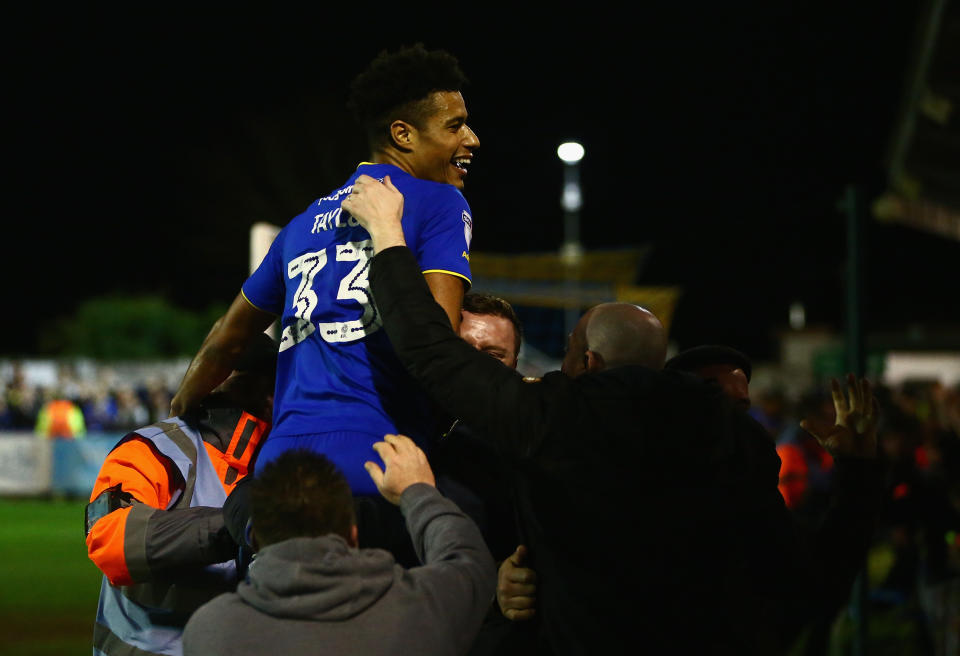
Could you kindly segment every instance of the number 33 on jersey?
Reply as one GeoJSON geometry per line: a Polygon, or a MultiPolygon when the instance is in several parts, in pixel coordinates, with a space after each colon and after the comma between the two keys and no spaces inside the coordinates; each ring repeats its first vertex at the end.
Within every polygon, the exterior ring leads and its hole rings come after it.
{"type": "MultiPolygon", "coordinates": [[[[355,263],[340,280],[336,297],[336,301],[351,300],[359,304],[360,316],[351,320],[322,322],[316,325],[310,321],[312,314],[318,306],[318,296],[314,288],[314,280],[324,269],[328,261],[327,249],[303,254],[290,261],[287,266],[288,278],[300,281],[295,293],[293,305],[295,321],[284,328],[278,349],[282,352],[303,341],[317,329],[322,339],[328,343],[347,342],[355,341],[379,329],[382,323],[369,292],[367,275],[373,250],[371,239],[332,246],[336,254],[335,261],[355,263]]],[[[320,285],[321,294],[333,289],[334,285],[320,285]]],[[[346,312],[356,313],[355,309],[346,306],[346,312]]]]}

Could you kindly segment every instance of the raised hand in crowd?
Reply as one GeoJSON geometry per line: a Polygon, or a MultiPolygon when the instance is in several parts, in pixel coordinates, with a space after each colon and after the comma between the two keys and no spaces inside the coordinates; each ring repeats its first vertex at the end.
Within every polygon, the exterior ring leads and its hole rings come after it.
{"type": "Polygon", "coordinates": [[[395,505],[399,505],[402,493],[410,486],[417,483],[425,483],[436,488],[434,475],[423,451],[409,438],[403,435],[386,434],[382,442],[378,442],[372,445],[385,464],[385,472],[375,462],[367,461],[364,466],[382,496],[395,505]]]}
{"type": "Polygon", "coordinates": [[[504,560],[498,571],[497,596],[497,601],[502,614],[508,619],[515,621],[530,620],[535,613],[537,575],[534,570],[523,566],[527,560],[527,546],[519,545],[513,554],[504,560]]]}
{"type": "Polygon", "coordinates": [[[833,457],[877,458],[877,433],[878,409],[869,381],[864,378],[859,379],[853,374],[847,374],[847,395],[845,396],[840,383],[837,379],[831,379],[831,390],[836,416],[836,424],[832,426],[810,419],[805,419],[800,422],[801,427],[815,437],[818,441],[833,457]]]}

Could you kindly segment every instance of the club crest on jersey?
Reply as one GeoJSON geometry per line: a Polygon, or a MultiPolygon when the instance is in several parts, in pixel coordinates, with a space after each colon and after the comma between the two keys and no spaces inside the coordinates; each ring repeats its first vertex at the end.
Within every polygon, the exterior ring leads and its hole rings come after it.
{"type": "Polygon", "coordinates": [[[468,212],[465,209],[462,213],[462,220],[464,224],[464,235],[468,250],[471,244],[472,236],[472,218],[468,212]]]}

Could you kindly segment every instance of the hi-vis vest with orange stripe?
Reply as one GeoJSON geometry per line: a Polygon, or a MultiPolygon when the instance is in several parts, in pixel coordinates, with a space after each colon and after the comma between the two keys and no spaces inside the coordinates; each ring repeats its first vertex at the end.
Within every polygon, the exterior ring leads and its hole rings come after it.
{"type": "MultiPolygon", "coordinates": [[[[94,635],[93,656],[150,656],[157,655],[180,656],[182,652],[182,628],[194,610],[222,592],[232,591],[236,585],[236,563],[231,561],[175,573],[167,579],[116,587],[103,577],[94,635]]],[[[247,472],[250,460],[267,425],[244,412],[222,461],[217,463],[212,459],[199,432],[175,417],[136,431],[136,435],[152,443],[160,453],[170,459],[182,475],[185,484],[181,494],[173,494],[166,510],[201,506],[222,507],[226,499],[225,484],[228,488],[247,472]]],[[[151,515],[162,510],[134,501],[125,526],[123,548],[127,566],[131,571],[148,569],[144,531],[151,515]]]]}

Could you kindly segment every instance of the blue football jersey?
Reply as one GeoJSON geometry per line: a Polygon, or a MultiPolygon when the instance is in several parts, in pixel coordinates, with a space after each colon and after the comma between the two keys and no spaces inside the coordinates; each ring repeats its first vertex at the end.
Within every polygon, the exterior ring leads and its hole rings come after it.
{"type": "Polygon", "coordinates": [[[367,275],[373,251],[370,235],[341,205],[360,173],[382,180],[386,174],[404,196],[402,225],[406,242],[416,256],[423,272],[442,272],[457,276],[470,283],[469,250],[473,222],[466,200],[455,186],[418,179],[390,164],[362,164],[342,186],[311,204],[306,211],[292,219],[278,234],[261,264],[243,285],[242,292],[251,305],[281,316],[281,334],[271,436],[290,436],[346,431],[372,434],[403,433],[422,443],[431,427],[428,401],[395,357],[369,290],[367,275]]]}

